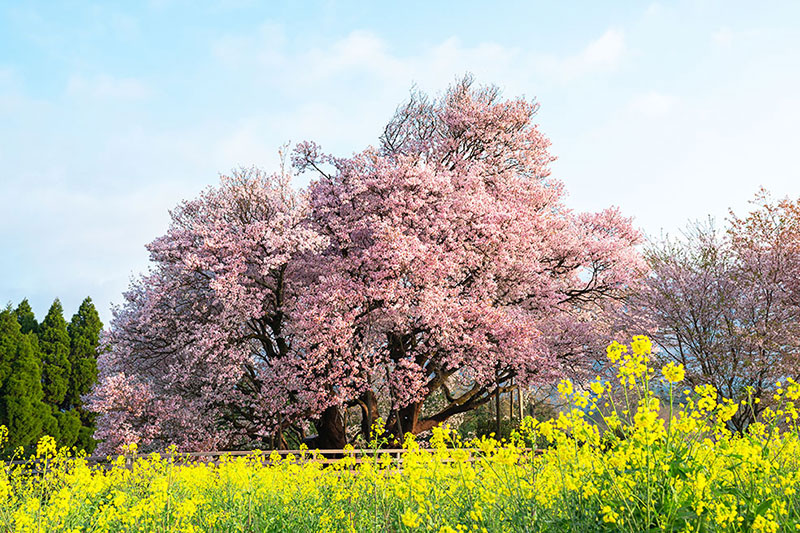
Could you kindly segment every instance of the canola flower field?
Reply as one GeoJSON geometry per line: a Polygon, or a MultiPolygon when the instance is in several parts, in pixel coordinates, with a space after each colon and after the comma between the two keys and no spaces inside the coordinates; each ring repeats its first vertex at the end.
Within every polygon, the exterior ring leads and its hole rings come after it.
{"type": "Polygon", "coordinates": [[[184,462],[172,454],[137,459],[131,466],[122,456],[109,468],[89,466],[85,458],[70,457],[45,436],[28,466],[0,462],[0,532],[207,532],[385,532],[430,531],[442,533],[471,532],[664,531],[709,532],[750,531],[759,532],[800,531],[800,444],[797,425],[800,385],[790,380],[778,389],[773,406],[743,434],[729,432],[725,423],[740,409],[753,409],[754,397],[737,404],[719,399],[713,387],[683,388],[683,368],[671,363],[657,372],[649,366],[650,341],[636,336],[630,346],[613,343],[607,352],[618,373],[612,381],[595,381],[580,391],[569,381],[560,382],[559,391],[572,406],[552,420],[541,422],[528,418],[510,442],[499,443],[489,438],[463,443],[447,428],[436,429],[426,448],[407,435],[402,468],[387,453],[361,463],[349,456],[330,466],[314,460],[314,454],[281,457],[256,453],[211,464],[184,462]],[[543,447],[540,453],[529,452],[531,442],[543,447]]]}

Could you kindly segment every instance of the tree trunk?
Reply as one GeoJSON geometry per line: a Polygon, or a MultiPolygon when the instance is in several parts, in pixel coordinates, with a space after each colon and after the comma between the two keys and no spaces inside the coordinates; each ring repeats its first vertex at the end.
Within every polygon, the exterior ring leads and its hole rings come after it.
{"type": "MultiPolygon", "coordinates": [[[[338,406],[330,406],[323,412],[318,420],[314,421],[315,428],[317,429],[317,436],[311,439],[314,448],[323,449],[342,449],[346,444],[346,436],[344,424],[344,419],[338,406]]],[[[312,447],[310,443],[308,447],[312,447]]]]}
{"type": "Polygon", "coordinates": [[[288,449],[288,444],[285,438],[283,430],[280,426],[272,436],[271,441],[271,449],[283,450],[288,449]]]}
{"type": "Polygon", "coordinates": [[[405,433],[409,433],[416,435],[432,428],[437,423],[427,424],[420,424],[419,416],[422,410],[422,402],[415,402],[401,408],[395,410],[386,426],[394,437],[396,444],[401,444],[405,433]]]}
{"type": "Polygon", "coordinates": [[[358,404],[361,410],[362,417],[361,422],[361,432],[367,442],[371,441],[372,435],[372,428],[379,415],[378,410],[378,404],[377,397],[372,390],[367,390],[359,397],[358,404]]]}
{"type": "Polygon", "coordinates": [[[401,444],[403,435],[409,433],[416,435],[430,430],[444,423],[452,416],[473,410],[485,404],[490,404],[492,397],[496,399],[496,410],[498,425],[501,417],[499,396],[501,392],[506,393],[508,389],[498,386],[495,391],[490,392],[484,388],[482,394],[478,400],[473,402],[468,401],[451,405],[450,408],[446,409],[439,413],[422,418],[423,402],[416,402],[398,409],[393,409],[385,427],[393,436],[396,444],[401,444]]]}

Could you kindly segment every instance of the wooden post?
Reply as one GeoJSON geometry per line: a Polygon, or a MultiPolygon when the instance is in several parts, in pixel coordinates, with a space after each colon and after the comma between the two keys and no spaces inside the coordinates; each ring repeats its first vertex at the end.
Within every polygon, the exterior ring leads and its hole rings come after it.
{"type": "Polygon", "coordinates": [[[499,370],[496,370],[496,386],[495,399],[496,421],[496,430],[495,434],[496,438],[500,439],[501,425],[501,420],[500,397],[500,391],[499,370]]]}
{"type": "Polygon", "coordinates": [[[348,435],[349,413],[349,408],[347,404],[343,404],[344,410],[344,416],[343,420],[344,430],[344,440],[347,445],[348,442],[348,435]]]}
{"type": "Polygon", "coordinates": [[[514,389],[513,387],[514,383],[514,379],[512,376],[510,383],[511,387],[509,398],[509,419],[512,426],[513,426],[514,408],[514,389]]]}

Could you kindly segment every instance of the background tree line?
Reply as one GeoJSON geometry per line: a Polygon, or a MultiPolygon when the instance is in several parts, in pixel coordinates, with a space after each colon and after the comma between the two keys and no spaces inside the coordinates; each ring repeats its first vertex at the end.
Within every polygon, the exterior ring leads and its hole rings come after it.
{"type": "Polygon", "coordinates": [[[5,425],[9,431],[9,439],[4,453],[10,453],[18,447],[27,448],[35,444],[42,435],[49,435],[55,438],[59,446],[74,447],[91,453],[96,445],[93,435],[95,426],[95,415],[86,409],[81,397],[89,392],[97,380],[97,352],[102,324],[91,298],[86,297],[68,324],[65,319],[61,302],[56,298],[42,322],[38,322],[26,298],[15,309],[10,304],[0,312],[0,425],[5,425]]]}

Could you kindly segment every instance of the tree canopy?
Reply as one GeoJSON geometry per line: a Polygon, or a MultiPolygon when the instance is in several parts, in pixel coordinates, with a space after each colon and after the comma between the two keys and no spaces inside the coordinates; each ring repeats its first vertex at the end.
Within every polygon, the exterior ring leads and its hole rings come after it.
{"type": "Polygon", "coordinates": [[[361,406],[365,433],[378,414],[377,395],[389,398],[388,427],[396,434],[424,431],[457,413],[478,407],[507,387],[512,376],[519,384],[546,380],[584,368],[610,326],[610,313],[641,263],[635,248],[641,237],[616,208],[596,213],[574,213],[563,204],[563,184],[550,176],[548,141],[533,122],[537,105],[523,99],[504,100],[495,87],[478,87],[467,77],[435,100],[416,92],[388,124],[378,146],[344,159],[326,155],[312,142],[300,143],[291,158],[297,171],[316,171],[317,177],[305,192],[290,188],[291,168],[269,175],[256,169],[241,169],[174,210],[169,231],[149,245],[153,269],[132,284],[114,318],[99,362],[101,383],[93,392],[91,407],[100,414],[97,436],[109,452],[130,441],[153,447],[174,443],[185,449],[280,445],[286,430],[304,436],[305,421],[315,422],[318,447],[343,446],[342,407],[361,406]],[[424,402],[435,394],[445,399],[443,407],[426,412],[424,402]]]}
{"type": "Polygon", "coordinates": [[[3,309],[0,313],[0,425],[5,425],[9,432],[6,452],[14,449],[19,446],[28,447],[35,443],[43,434],[45,427],[54,425],[50,409],[43,401],[43,394],[41,382],[41,373],[35,339],[32,333],[23,333],[14,313],[3,309]]]}
{"type": "Polygon", "coordinates": [[[666,239],[650,246],[645,254],[652,271],[631,297],[626,308],[632,329],[648,332],[661,349],[660,357],[685,365],[687,382],[692,385],[712,384],[723,397],[736,401],[750,397],[767,398],[764,402],[754,404],[751,411],[739,410],[730,423],[735,429],[743,429],[769,402],[775,383],[787,377],[800,378],[800,211],[800,201],[773,200],[763,191],[755,198],[753,210],[743,218],[732,213],[727,227],[721,232],[711,224],[694,224],[681,239],[666,239]]]}

